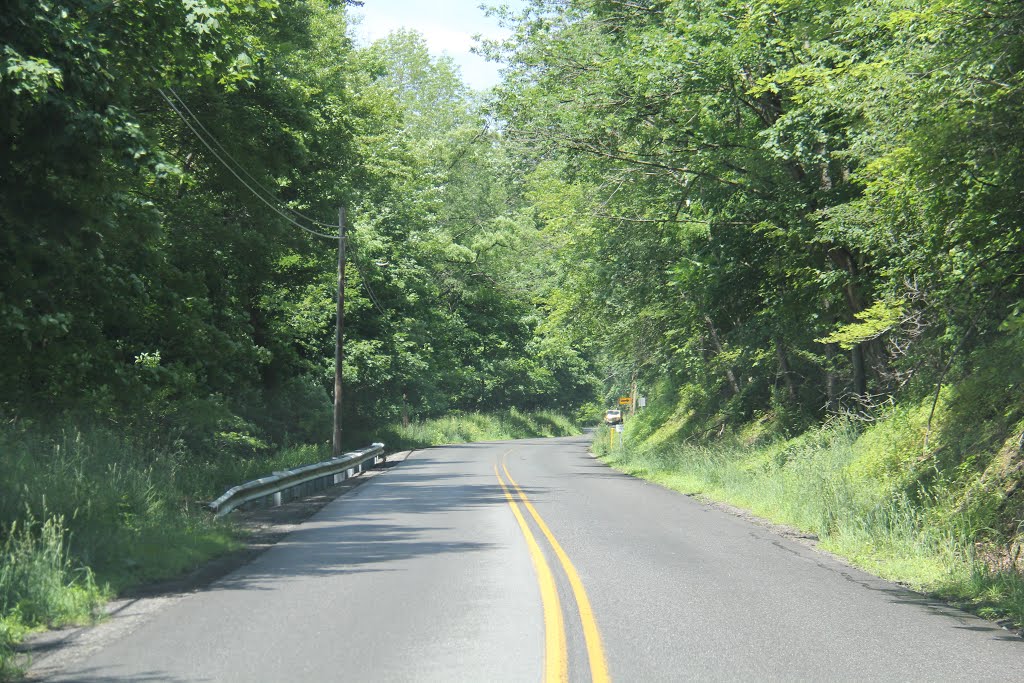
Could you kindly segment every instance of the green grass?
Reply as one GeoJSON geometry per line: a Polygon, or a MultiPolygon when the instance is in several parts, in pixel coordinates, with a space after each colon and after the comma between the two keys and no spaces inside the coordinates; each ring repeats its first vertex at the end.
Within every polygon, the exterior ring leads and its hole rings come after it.
{"type": "Polygon", "coordinates": [[[91,570],[76,563],[68,553],[67,534],[61,517],[51,517],[38,525],[29,515],[29,522],[13,525],[0,553],[0,680],[16,677],[21,674],[20,662],[16,661],[13,647],[31,630],[52,626],[89,622],[95,618],[108,595],[97,586],[91,570]]]}
{"type": "Polygon", "coordinates": [[[789,439],[745,440],[742,435],[728,435],[709,444],[661,439],[638,440],[635,435],[657,435],[659,430],[640,417],[627,427],[623,446],[610,447],[606,428],[595,436],[595,451],[610,464],[625,472],[688,494],[699,494],[749,510],[762,517],[817,535],[822,547],[879,576],[952,601],[991,617],[1004,617],[1024,626],[1024,578],[1010,567],[994,567],[978,558],[977,551],[994,523],[991,505],[970,502],[986,498],[970,480],[937,477],[914,438],[928,413],[916,408],[896,414],[865,431],[856,431],[849,423],[837,422],[789,439]],[[926,479],[915,468],[930,468],[926,479]]]}
{"type": "Polygon", "coordinates": [[[571,419],[555,412],[547,411],[521,412],[513,408],[507,411],[490,413],[455,413],[445,417],[411,423],[408,428],[401,427],[401,423],[389,425],[375,432],[390,450],[406,450],[448,444],[528,438],[565,436],[578,434],[582,431],[571,419]]]}
{"type": "Polygon", "coordinates": [[[11,430],[0,433],[0,530],[5,538],[11,534],[20,520],[62,518],[70,555],[95,572],[98,582],[113,591],[135,584],[178,574],[236,545],[229,525],[211,519],[200,506],[219,478],[208,463],[194,461],[188,454],[170,447],[150,449],[105,430],[70,432],[51,438],[30,430],[11,430]]]}
{"type": "Polygon", "coordinates": [[[32,629],[92,621],[103,601],[124,588],[177,575],[240,545],[232,526],[213,518],[200,506],[222,481],[229,481],[240,467],[225,467],[222,473],[213,464],[195,458],[172,445],[148,448],[110,430],[70,431],[56,435],[9,424],[0,429],[0,604],[0,680],[18,673],[10,648],[32,629]]]}

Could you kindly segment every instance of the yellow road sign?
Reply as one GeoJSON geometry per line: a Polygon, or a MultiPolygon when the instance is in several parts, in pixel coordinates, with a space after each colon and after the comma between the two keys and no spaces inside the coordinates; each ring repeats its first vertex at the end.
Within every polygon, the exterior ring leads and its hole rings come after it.
{"type": "Polygon", "coordinates": [[[633,401],[631,397],[620,397],[619,400],[619,404],[622,405],[631,405],[633,401]]]}

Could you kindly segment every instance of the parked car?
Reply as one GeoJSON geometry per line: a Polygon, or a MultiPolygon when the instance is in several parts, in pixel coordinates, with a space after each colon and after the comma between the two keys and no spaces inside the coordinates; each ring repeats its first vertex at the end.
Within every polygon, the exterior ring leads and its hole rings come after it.
{"type": "Polygon", "coordinates": [[[623,418],[622,411],[617,409],[611,409],[606,411],[604,418],[605,424],[610,425],[623,424],[623,418]]]}

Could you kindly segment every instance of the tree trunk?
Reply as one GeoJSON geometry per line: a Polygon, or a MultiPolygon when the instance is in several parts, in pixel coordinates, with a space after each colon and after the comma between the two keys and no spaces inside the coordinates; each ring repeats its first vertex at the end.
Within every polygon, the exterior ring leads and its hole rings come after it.
{"type": "MultiPolygon", "coordinates": [[[[852,254],[845,247],[830,250],[829,255],[836,264],[848,273],[849,279],[844,288],[844,292],[848,308],[852,317],[866,309],[855,282],[858,273],[858,267],[852,254]]],[[[856,395],[864,397],[867,393],[867,382],[866,343],[856,344],[851,353],[851,360],[853,371],[853,388],[856,395]]]]}
{"type": "Polygon", "coordinates": [[[826,373],[826,398],[827,400],[826,409],[831,410],[835,407],[837,378],[832,368],[832,362],[835,355],[835,345],[831,344],[827,344],[825,348],[825,353],[828,365],[826,373]]]}
{"type": "Polygon", "coordinates": [[[851,360],[853,368],[854,378],[854,390],[855,394],[862,397],[867,394],[867,386],[866,367],[864,356],[863,344],[857,344],[851,351],[851,360]]]}
{"type": "MultiPolygon", "coordinates": [[[[718,354],[723,354],[723,348],[716,329],[709,315],[705,315],[705,319],[708,326],[712,342],[718,354]]],[[[740,387],[736,375],[731,367],[726,367],[726,375],[734,395],[740,395],[740,387]]]]}
{"type": "Polygon", "coordinates": [[[780,373],[786,386],[788,397],[791,402],[795,402],[797,397],[796,388],[791,375],[791,371],[783,344],[778,338],[774,340],[780,373]]]}

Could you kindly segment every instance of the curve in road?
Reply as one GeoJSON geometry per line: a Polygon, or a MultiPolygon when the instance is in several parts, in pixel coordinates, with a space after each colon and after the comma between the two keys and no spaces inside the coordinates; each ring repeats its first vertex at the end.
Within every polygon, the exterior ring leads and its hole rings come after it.
{"type": "Polygon", "coordinates": [[[1024,641],[994,625],[871,576],[765,528],[657,486],[617,473],[589,456],[586,437],[452,446],[425,450],[332,503],[253,562],[196,593],[173,600],[64,670],[59,681],[352,681],[727,680],[1017,680],[1024,669],[1024,641]]]}

